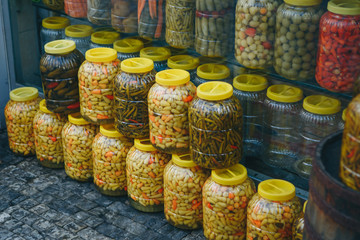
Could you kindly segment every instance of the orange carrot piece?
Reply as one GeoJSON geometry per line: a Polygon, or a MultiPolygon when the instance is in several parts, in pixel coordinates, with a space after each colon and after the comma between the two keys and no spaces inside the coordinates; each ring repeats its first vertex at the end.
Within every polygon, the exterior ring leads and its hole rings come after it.
{"type": "Polygon", "coordinates": [[[162,32],[163,16],[163,10],[162,8],[163,0],[159,0],[158,15],[158,21],[156,30],[155,34],[155,38],[160,38],[162,32]]]}
{"type": "Polygon", "coordinates": [[[146,2],[146,0],[138,0],[138,22],[140,21],[140,17],[143,10],[145,6],[146,2]]]}
{"type": "Polygon", "coordinates": [[[149,172],[148,175],[152,178],[156,178],[156,176],[153,172],[149,172]]]}
{"type": "Polygon", "coordinates": [[[101,90],[99,89],[95,89],[90,92],[93,94],[101,94],[101,90]]]}
{"type": "Polygon", "coordinates": [[[161,204],[160,203],[160,201],[156,199],[153,199],[154,203],[157,205],[161,204]]]}
{"type": "Polygon", "coordinates": [[[106,158],[112,157],[114,154],[112,151],[108,151],[105,155],[106,158]]]}
{"type": "Polygon", "coordinates": [[[105,115],[97,114],[97,119],[108,119],[109,117],[105,115]]]}
{"type": "Polygon", "coordinates": [[[173,200],[172,201],[172,209],[175,210],[176,210],[177,206],[177,203],[175,199],[173,200]]]}
{"type": "Polygon", "coordinates": [[[234,193],[230,192],[228,197],[230,198],[228,199],[233,199],[235,197],[234,193]]]}

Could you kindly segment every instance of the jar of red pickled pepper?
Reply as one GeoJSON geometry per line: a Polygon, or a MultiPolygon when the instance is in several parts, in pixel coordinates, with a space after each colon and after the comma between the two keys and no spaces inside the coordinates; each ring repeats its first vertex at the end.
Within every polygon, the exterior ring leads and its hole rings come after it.
{"type": "Polygon", "coordinates": [[[328,3],[328,12],[323,15],[320,21],[319,38],[316,73],[316,79],[319,85],[331,91],[338,92],[348,92],[352,91],[355,80],[360,72],[359,64],[360,60],[360,2],[357,0],[333,0],[328,3]]]}

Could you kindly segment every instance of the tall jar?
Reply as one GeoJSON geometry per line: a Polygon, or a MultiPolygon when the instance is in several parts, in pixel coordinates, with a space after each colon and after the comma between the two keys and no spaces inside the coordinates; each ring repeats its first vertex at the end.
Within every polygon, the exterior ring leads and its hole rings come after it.
{"type": "Polygon", "coordinates": [[[140,56],[140,50],[144,48],[144,45],[142,41],[135,39],[121,39],[123,40],[118,40],[114,42],[113,47],[118,53],[118,59],[121,61],[131,58],[135,58],[140,56]]]}
{"type": "Polygon", "coordinates": [[[303,240],[304,224],[304,216],[306,208],[307,202],[308,202],[307,200],[304,204],[303,208],[303,212],[301,214],[295,221],[292,228],[292,240],[303,240]]]}
{"type": "Polygon", "coordinates": [[[86,18],[87,16],[87,0],[64,0],[64,10],[66,14],[74,18],[86,18]]]}
{"type": "Polygon", "coordinates": [[[45,44],[55,40],[65,39],[65,28],[70,25],[70,21],[68,18],[62,17],[49,17],[42,20],[42,27],[40,33],[41,45],[42,51],[44,50],[44,46],[45,44]]]}
{"type": "Polygon", "coordinates": [[[39,108],[39,103],[41,99],[38,95],[38,91],[36,88],[28,87],[23,87],[15,89],[10,92],[10,99],[7,103],[4,110],[5,119],[7,128],[7,132],[9,144],[11,151],[18,155],[24,156],[35,155],[35,141],[33,127],[33,120],[36,113],[39,108]]]}
{"type": "Polygon", "coordinates": [[[90,22],[96,25],[102,26],[106,26],[111,25],[111,0],[87,0],[87,17],[90,22]]]}
{"type": "Polygon", "coordinates": [[[167,65],[169,69],[180,69],[188,71],[190,75],[190,81],[193,82],[195,78],[198,65],[199,65],[199,58],[194,57],[189,55],[177,55],[170,57],[167,61],[167,65]]]}
{"type": "Polygon", "coordinates": [[[193,82],[197,87],[201,84],[206,82],[213,81],[221,81],[226,82],[231,84],[230,70],[226,65],[213,63],[208,63],[206,64],[200,65],[197,69],[196,76],[193,82]]]}
{"type": "Polygon", "coordinates": [[[260,183],[258,187],[258,193],[255,194],[249,203],[247,211],[247,239],[268,239],[291,240],[292,236],[292,225],[301,212],[301,204],[298,198],[295,194],[295,189],[294,185],[287,181],[276,179],[269,179],[260,183]]]}
{"type": "Polygon", "coordinates": [[[267,90],[267,96],[264,102],[264,120],[263,125],[264,155],[262,159],[268,164],[282,168],[292,168],[293,165],[298,156],[299,144],[299,137],[296,130],[299,123],[299,115],[301,108],[301,102],[303,98],[303,93],[301,89],[287,85],[272,85],[267,90]]]}
{"type": "Polygon", "coordinates": [[[169,49],[164,47],[149,47],[141,49],[140,53],[140,57],[150,59],[154,61],[154,67],[157,73],[158,72],[159,72],[166,69],[167,67],[167,61],[168,59],[171,55],[171,53],[169,49]]]}
{"type": "Polygon", "coordinates": [[[61,133],[62,129],[66,122],[66,120],[59,115],[52,112],[47,109],[45,98],[39,103],[39,110],[34,117],[33,124],[35,141],[36,155],[39,162],[42,166],[52,168],[64,168],[64,158],[61,133]]]}
{"type": "Polygon", "coordinates": [[[321,5],[321,0],[308,1],[290,0],[285,0],[283,4],[278,9],[276,15],[275,59],[274,62],[274,67],[277,73],[288,79],[302,81],[313,78],[315,74],[317,44],[319,29],[319,21],[324,11],[321,5]]]}
{"type": "Polygon", "coordinates": [[[78,76],[77,76],[79,68],[84,60],[83,54],[76,49],[75,41],[70,40],[58,40],[45,44],[45,54],[41,57],[40,64],[40,69],[43,88],[47,108],[52,112],[66,114],[77,112],[79,111],[79,99],[78,76]]]}
{"type": "Polygon", "coordinates": [[[155,74],[154,65],[152,60],[144,58],[131,58],[121,62],[121,72],[115,77],[114,84],[114,90],[115,102],[114,106],[115,124],[117,130],[125,136],[132,138],[149,138],[149,127],[148,106],[147,97],[150,89],[155,82],[155,74]]]}
{"type": "Polygon", "coordinates": [[[75,42],[77,50],[78,50],[85,56],[86,51],[91,48],[90,47],[91,35],[93,31],[92,27],[88,25],[72,25],[65,28],[65,39],[68,40],[72,40],[75,42]]]}
{"type": "Polygon", "coordinates": [[[92,144],[97,132],[97,126],[89,123],[84,119],[77,113],[68,115],[68,122],[64,126],[62,130],[62,141],[64,157],[64,165],[66,174],[71,178],[78,181],[92,181],[93,177],[93,163],[92,148],[92,144]]]}
{"type": "Polygon", "coordinates": [[[360,61],[360,49],[359,45],[360,39],[360,3],[355,0],[349,0],[345,1],[333,0],[328,3],[328,11],[322,16],[320,21],[318,49],[316,67],[316,79],[319,85],[331,91],[338,92],[351,92],[356,78],[360,73],[359,63],[360,61]]]}
{"type": "Polygon", "coordinates": [[[212,170],[210,178],[205,183],[203,187],[204,234],[207,239],[228,239],[241,240],[245,239],[246,229],[246,221],[247,207],[250,200],[256,192],[256,188],[254,182],[248,177],[246,168],[240,164],[236,164],[229,168],[220,170],[212,170]]]}
{"type": "Polygon", "coordinates": [[[196,88],[193,83],[190,82],[190,75],[186,70],[172,69],[168,69],[160,72],[156,74],[156,83],[151,88],[148,95],[149,123],[150,127],[150,139],[153,146],[157,149],[166,153],[171,154],[189,152],[189,142],[190,138],[189,133],[189,128],[188,109],[193,99],[196,95],[196,88]]]}
{"type": "Polygon", "coordinates": [[[117,53],[114,49],[106,48],[98,48],[94,49],[91,49],[86,52],[86,59],[79,69],[78,78],[79,78],[80,102],[80,111],[82,116],[88,121],[95,124],[105,124],[113,122],[113,86],[114,80],[120,69],[120,62],[117,58],[117,53]]]}
{"type": "Polygon", "coordinates": [[[189,107],[190,143],[190,152],[195,163],[202,167],[210,169],[219,169],[229,167],[239,162],[242,158],[243,149],[242,140],[242,130],[243,126],[242,109],[240,102],[233,94],[233,87],[229,84],[215,81],[202,84],[197,88],[197,97],[192,102],[189,107]]]}
{"type": "Polygon", "coordinates": [[[127,154],[133,145],[133,141],[130,139],[125,137],[116,130],[113,125],[102,125],[100,128],[100,132],[95,137],[92,144],[92,150],[94,179],[94,183],[98,191],[104,195],[113,196],[123,196],[127,195],[126,176],[126,160],[127,154]]]}
{"type": "Polygon", "coordinates": [[[126,161],[127,185],[130,204],[136,209],[143,212],[159,212],[164,210],[164,201],[163,176],[165,167],[171,159],[171,155],[158,151],[153,147],[148,139],[135,139],[133,146],[128,153],[126,161]]]}
{"type": "Polygon", "coordinates": [[[140,37],[161,40],[159,39],[164,39],[165,27],[164,21],[165,19],[165,5],[166,1],[160,0],[142,0],[140,5],[138,8],[138,33],[140,37]],[[149,6],[151,2],[151,7],[149,6]]]}
{"type": "Polygon", "coordinates": [[[137,12],[138,0],[112,0],[111,3],[111,24],[114,29],[119,32],[124,33],[137,33],[138,28],[137,30],[138,19],[137,12]]]}
{"type": "Polygon", "coordinates": [[[42,0],[43,4],[50,8],[50,9],[55,10],[63,10],[64,8],[64,0],[42,0]]]}
{"type": "Polygon", "coordinates": [[[260,158],[263,150],[263,142],[262,133],[264,116],[263,111],[263,105],[266,95],[266,89],[268,85],[268,81],[265,77],[258,75],[246,74],[235,77],[233,81],[234,94],[240,101],[243,110],[244,130],[243,132],[244,156],[256,157],[260,158]]]}
{"type": "Polygon", "coordinates": [[[91,37],[90,48],[100,48],[104,47],[109,48],[113,48],[113,43],[120,38],[120,34],[115,32],[107,31],[98,31],[93,33],[92,33],[91,37]]]}

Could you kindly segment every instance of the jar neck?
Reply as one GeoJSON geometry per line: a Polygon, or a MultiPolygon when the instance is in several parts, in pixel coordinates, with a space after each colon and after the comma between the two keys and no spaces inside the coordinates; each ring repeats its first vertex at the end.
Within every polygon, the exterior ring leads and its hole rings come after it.
{"type": "Polygon", "coordinates": [[[334,13],[330,11],[328,11],[328,13],[329,17],[335,19],[339,20],[343,20],[344,18],[349,19],[353,19],[360,20],[360,15],[345,15],[334,13]]]}

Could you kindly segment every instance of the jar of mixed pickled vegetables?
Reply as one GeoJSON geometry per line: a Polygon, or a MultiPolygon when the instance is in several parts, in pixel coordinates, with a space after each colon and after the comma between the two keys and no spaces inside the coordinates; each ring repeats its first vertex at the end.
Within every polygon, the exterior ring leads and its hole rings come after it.
{"type": "Polygon", "coordinates": [[[79,50],[84,56],[86,52],[90,47],[91,35],[93,31],[92,27],[88,25],[72,25],[65,28],[65,39],[69,40],[73,40],[75,42],[77,50],[79,50]]]}
{"type": "Polygon", "coordinates": [[[126,161],[127,187],[130,204],[137,210],[145,212],[159,212],[164,210],[164,197],[163,178],[164,170],[167,164],[171,159],[171,155],[158,151],[153,147],[148,139],[135,139],[133,146],[128,153],[126,161]]]}
{"type": "Polygon", "coordinates": [[[122,0],[114,1],[115,0],[111,1],[111,24],[114,29],[115,29],[119,32],[126,33],[137,33],[138,25],[138,18],[137,14],[138,0],[122,0]]]}
{"type": "Polygon", "coordinates": [[[50,8],[50,9],[55,10],[63,10],[64,8],[64,0],[42,0],[43,4],[50,8]]]}
{"type": "Polygon", "coordinates": [[[91,37],[90,48],[100,48],[104,47],[109,48],[113,48],[113,43],[120,38],[120,34],[116,32],[110,31],[98,31],[93,33],[92,32],[91,37]]]}
{"type": "Polygon", "coordinates": [[[160,1],[146,0],[141,0],[139,5],[137,16],[138,14],[138,33],[140,37],[153,39],[160,40],[164,40],[165,30],[165,7],[166,1],[158,0],[160,1]]]}
{"type": "Polygon", "coordinates": [[[190,75],[186,70],[172,69],[167,69],[156,74],[156,83],[151,88],[148,95],[149,123],[150,129],[150,139],[153,146],[161,151],[171,154],[189,152],[189,128],[188,109],[191,102],[196,95],[196,88],[193,83],[190,82],[190,75]]]}
{"type": "Polygon", "coordinates": [[[10,92],[10,99],[7,103],[4,110],[5,119],[7,128],[7,132],[9,144],[10,149],[16,154],[23,156],[34,155],[35,153],[35,141],[33,129],[33,120],[36,113],[39,108],[39,103],[41,99],[38,95],[38,91],[36,88],[28,87],[24,87],[15,89],[10,92]]]}
{"type": "Polygon", "coordinates": [[[256,189],[254,182],[248,177],[246,168],[242,164],[237,164],[226,169],[216,170],[212,170],[210,178],[205,183],[203,187],[203,206],[204,234],[207,239],[228,239],[241,240],[245,239],[246,233],[246,221],[247,207],[249,202],[255,193],[256,189]]]}
{"type": "Polygon", "coordinates": [[[40,69],[43,89],[47,107],[51,112],[66,114],[77,112],[79,111],[79,99],[78,76],[78,71],[80,66],[84,60],[83,54],[76,49],[75,41],[69,40],[57,40],[46,44],[45,47],[45,54],[41,57],[40,64],[40,69]]]}
{"type": "Polygon", "coordinates": [[[149,118],[147,97],[150,89],[155,82],[155,74],[154,65],[152,60],[144,58],[131,58],[121,62],[121,72],[115,77],[114,84],[114,94],[115,98],[114,107],[115,125],[118,131],[125,136],[133,138],[149,138],[149,118]]]}
{"type": "Polygon", "coordinates": [[[114,80],[120,69],[120,62],[117,58],[117,53],[114,49],[106,48],[94,48],[96,49],[91,49],[86,52],[86,60],[80,67],[78,75],[79,79],[80,101],[80,111],[82,116],[89,122],[97,124],[105,124],[113,122],[113,86],[114,80]]]}
{"type": "Polygon", "coordinates": [[[291,240],[292,236],[292,225],[301,212],[301,204],[295,192],[295,186],[289,182],[277,179],[269,179],[271,180],[266,180],[260,183],[258,187],[258,193],[256,193],[250,201],[247,210],[247,239],[272,239],[291,240]]]}
{"type": "Polygon", "coordinates": [[[169,69],[180,69],[188,71],[190,75],[190,81],[194,81],[196,74],[197,67],[199,66],[199,58],[194,57],[189,55],[177,55],[170,57],[167,61],[167,65],[169,69]]]}
{"type": "Polygon", "coordinates": [[[221,81],[226,82],[231,84],[232,78],[231,80],[230,74],[230,70],[227,66],[222,64],[208,63],[209,64],[204,64],[199,66],[197,69],[197,74],[193,81],[196,87],[203,83],[210,81],[221,81]]]}
{"type": "Polygon", "coordinates": [[[171,53],[169,49],[164,47],[149,47],[141,49],[140,53],[140,57],[150,59],[154,61],[154,67],[157,73],[158,72],[159,72],[166,69],[167,67],[167,61],[168,59],[171,55],[171,53]]]}
{"type": "Polygon", "coordinates": [[[263,150],[263,141],[262,134],[264,114],[263,113],[263,103],[265,99],[266,95],[266,89],[268,85],[268,82],[266,78],[262,76],[253,74],[243,74],[234,78],[233,83],[234,90],[234,94],[240,101],[243,110],[244,132],[243,136],[244,138],[243,142],[244,146],[244,156],[260,157],[263,150]]]}
{"type": "Polygon", "coordinates": [[[64,158],[64,165],[66,174],[71,178],[78,181],[92,181],[93,177],[93,167],[92,144],[94,139],[97,133],[97,126],[92,124],[88,122],[77,113],[68,115],[68,122],[64,126],[62,130],[62,139],[64,158]]]}
{"type": "Polygon", "coordinates": [[[304,224],[304,216],[306,208],[307,202],[308,202],[307,200],[304,204],[303,208],[303,212],[301,214],[295,221],[292,227],[292,240],[303,240],[304,224]]]}
{"type": "Polygon", "coordinates": [[[242,159],[243,147],[242,142],[243,138],[242,134],[243,122],[242,116],[243,112],[240,102],[233,94],[233,89],[230,84],[222,82],[215,81],[202,84],[197,88],[197,97],[191,103],[189,107],[190,143],[190,151],[194,162],[200,166],[205,168],[212,169],[227,168],[237,163],[242,159]]]}
{"type": "Polygon", "coordinates": [[[65,28],[70,25],[70,21],[68,18],[62,17],[49,17],[42,20],[42,27],[40,33],[41,44],[42,50],[46,43],[56,40],[64,39],[65,37],[65,28]]]}
{"type": "Polygon", "coordinates": [[[118,53],[118,59],[121,61],[126,60],[124,59],[139,57],[140,55],[140,50],[145,47],[144,46],[143,42],[139,40],[135,39],[123,39],[114,42],[113,47],[118,53]]]}
{"type": "Polygon", "coordinates": [[[87,17],[90,22],[96,25],[105,26],[111,25],[111,0],[87,0],[87,17]]]}

